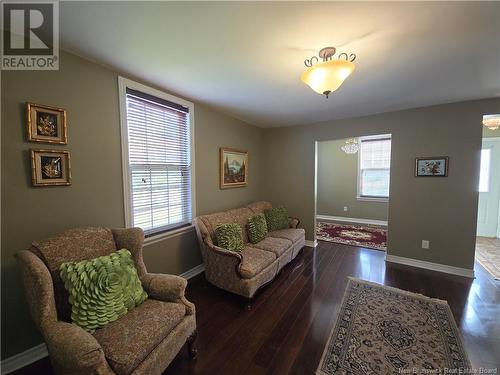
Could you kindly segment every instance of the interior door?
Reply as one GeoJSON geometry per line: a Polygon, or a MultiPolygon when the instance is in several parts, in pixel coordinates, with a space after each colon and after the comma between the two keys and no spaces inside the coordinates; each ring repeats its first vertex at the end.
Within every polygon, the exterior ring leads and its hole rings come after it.
{"type": "Polygon", "coordinates": [[[478,216],[477,235],[487,237],[497,237],[499,230],[500,188],[500,137],[491,139],[483,138],[481,157],[481,167],[479,193],[478,216]]]}

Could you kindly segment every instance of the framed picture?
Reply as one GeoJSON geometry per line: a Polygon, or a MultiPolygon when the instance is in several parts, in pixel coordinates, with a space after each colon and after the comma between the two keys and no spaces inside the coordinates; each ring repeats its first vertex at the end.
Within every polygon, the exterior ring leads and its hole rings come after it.
{"type": "Polygon", "coordinates": [[[32,180],[33,186],[50,186],[71,185],[71,170],[70,155],[69,151],[32,149],[31,154],[32,180]]]}
{"type": "Polygon", "coordinates": [[[417,157],[415,163],[415,177],[444,177],[448,176],[449,158],[445,156],[439,157],[417,157]]]}
{"type": "Polygon", "coordinates": [[[246,151],[238,150],[230,148],[226,148],[220,147],[220,187],[221,189],[247,186],[248,174],[248,152],[246,151]]]}
{"type": "Polygon", "coordinates": [[[39,105],[31,103],[27,103],[27,125],[28,141],[55,144],[67,144],[67,118],[66,111],[62,109],[43,105],[39,105]]]}

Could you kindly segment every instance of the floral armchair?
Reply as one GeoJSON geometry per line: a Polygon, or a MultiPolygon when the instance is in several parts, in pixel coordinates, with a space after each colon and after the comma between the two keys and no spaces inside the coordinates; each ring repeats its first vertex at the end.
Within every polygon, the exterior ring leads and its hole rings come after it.
{"type": "Polygon", "coordinates": [[[142,250],[144,235],[141,229],[78,228],[69,230],[49,239],[33,243],[30,249],[18,253],[17,258],[22,270],[26,295],[33,320],[45,339],[54,371],[60,374],[160,374],[164,371],[187,341],[192,358],[197,353],[193,345],[196,332],[195,306],[186,299],[184,295],[187,282],[184,278],[172,275],[148,273],[143,261],[142,250]],[[68,302],[68,294],[59,276],[59,267],[63,262],[90,259],[107,254],[125,247],[132,253],[140,280],[149,298],[124,316],[91,334],[71,322],[71,307],[68,302]]]}

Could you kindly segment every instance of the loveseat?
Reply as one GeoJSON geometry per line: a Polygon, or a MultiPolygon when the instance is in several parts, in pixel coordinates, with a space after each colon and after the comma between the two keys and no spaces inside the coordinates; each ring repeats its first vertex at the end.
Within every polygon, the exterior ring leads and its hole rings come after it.
{"type": "Polygon", "coordinates": [[[233,209],[223,212],[200,216],[195,219],[195,224],[204,263],[206,279],[212,284],[220,288],[250,299],[254,296],[258,289],[272,281],[281,269],[295,258],[305,244],[305,230],[298,228],[299,220],[295,218],[289,218],[289,228],[269,232],[265,239],[255,244],[249,243],[246,227],[249,218],[273,207],[270,202],[261,201],[252,203],[245,207],[233,209]],[[243,239],[245,246],[242,252],[229,251],[218,246],[215,235],[215,230],[220,224],[236,223],[241,226],[243,239]]]}

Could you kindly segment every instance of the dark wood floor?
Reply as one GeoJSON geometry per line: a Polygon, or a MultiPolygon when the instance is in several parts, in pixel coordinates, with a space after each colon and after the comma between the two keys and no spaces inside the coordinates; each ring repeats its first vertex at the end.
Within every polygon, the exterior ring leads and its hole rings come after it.
{"type": "MultiPolygon", "coordinates": [[[[242,299],[211,286],[201,277],[193,281],[188,288],[188,298],[196,304],[199,335],[197,341],[199,356],[194,362],[188,359],[187,350],[183,349],[164,374],[314,374],[342,299],[348,276],[377,282],[448,301],[463,336],[467,351],[474,367],[500,367],[500,285],[476,263],[476,276],[474,280],[384,262],[384,252],[319,241],[317,249],[307,248],[267,287],[258,295],[250,311],[246,311],[242,299]]],[[[16,373],[18,374],[50,374],[50,363],[46,358],[16,373]]]]}

